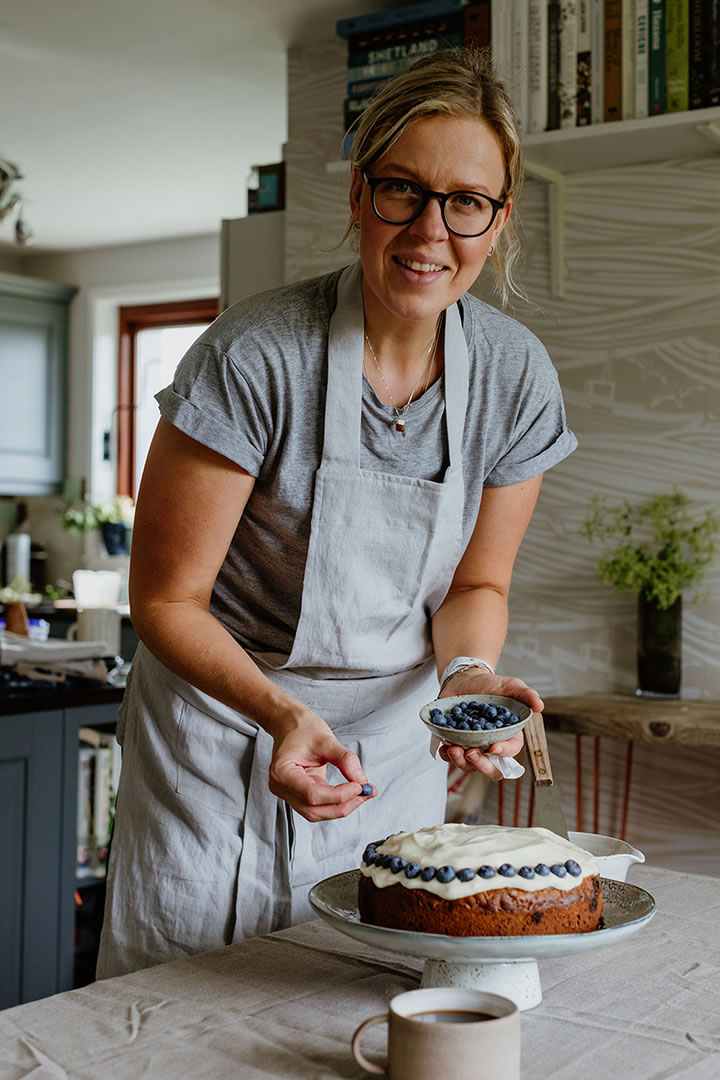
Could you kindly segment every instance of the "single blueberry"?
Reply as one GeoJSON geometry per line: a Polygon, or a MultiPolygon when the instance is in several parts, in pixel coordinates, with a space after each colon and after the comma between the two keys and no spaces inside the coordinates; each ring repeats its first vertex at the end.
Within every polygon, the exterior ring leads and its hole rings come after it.
{"type": "Polygon", "coordinates": [[[510,710],[505,706],[497,706],[497,712],[498,716],[503,717],[508,717],[510,714],[510,710]]]}
{"type": "Polygon", "coordinates": [[[394,856],[390,854],[383,854],[378,857],[378,865],[382,866],[382,868],[390,868],[394,856]]]}
{"type": "Polygon", "coordinates": [[[475,700],[473,700],[468,703],[470,708],[477,709],[480,707],[480,703],[475,700]]]}
{"type": "Polygon", "coordinates": [[[540,876],[547,876],[550,872],[550,868],[546,864],[540,863],[535,866],[535,872],[540,876]]]}
{"type": "Polygon", "coordinates": [[[451,866],[444,866],[437,869],[436,876],[437,880],[443,884],[452,881],[456,876],[456,870],[451,866]]]}
{"type": "Polygon", "coordinates": [[[483,865],[478,868],[477,873],[481,878],[488,879],[492,878],[495,874],[495,869],[488,865],[483,865]]]}
{"type": "Polygon", "coordinates": [[[461,715],[462,711],[458,705],[455,705],[450,711],[452,715],[458,717],[461,715]]]}
{"type": "Polygon", "coordinates": [[[512,713],[509,719],[511,724],[520,723],[520,718],[518,714],[512,713]]]}
{"type": "Polygon", "coordinates": [[[436,872],[434,867],[424,867],[421,872],[421,877],[423,881],[428,881],[432,880],[436,872]]]}
{"type": "Polygon", "coordinates": [[[503,876],[508,877],[515,876],[516,871],[514,866],[507,863],[503,863],[498,869],[498,873],[503,876]]]}
{"type": "Polygon", "coordinates": [[[450,717],[447,721],[447,726],[453,730],[457,728],[457,719],[454,717],[450,717]]]}
{"type": "Polygon", "coordinates": [[[457,730],[464,730],[466,731],[470,729],[470,726],[467,720],[462,720],[457,726],[457,730]]]}
{"type": "Polygon", "coordinates": [[[420,863],[413,861],[407,863],[404,869],[405,876],[410,879],[418,876],[421,871],[420,863]]]}
{"type": "Polygon", "coordinates": [[[432,717],[443,716],[442,711],[438,708],[433,708],[430,712],[430,716],[432,717]]]}
{"type": "Polygon", "coordinates": [[[525,865],[518,870],[518,874],[525,879],[532,879],[535,875],[535,871],[532,867],[525,865]]]}
{"type": "Polygon", "coordinates": [[[501,718],[497,720],[496,720],[494,725],[496,729],[504,727],[504,722],[501,718]]]}
{"type": "Polygon", "coordinates": [[[432,722],[437,726],[447,726],[447,720],[442,714],[438,714],[438,715],[432,718],[432,722]]]}
{"type": "Polygon", "coordinates": [[[457,876],[458,880],[465,882],[471,880],[476,876],[475,871],[471,868],[465,867],[457,871],[457,876]]]}
{"type": "Polygon", "coordinates": [[[565,877],[567,875],[567,871],[564,865],[560,864],[554,864],[549,868],[552,874],[561,878],[565,877]]]}
{"type": "Polygon", "coordinates": [[[489,718],[494,720],[497,716],[497,711],[496,707],[492,705],[488,705],[485,710],[485,715],[489,718]]]}
{"type": "Polygon", "coordinates": [[[391,857],[389,868],[393,874],[397,874],[406,866],[407,862],[404,858],[397,856],[391,857]]]}
{"type": "Polygon", "coordinates": [[[575,860],[569,859],[564,864],[569,874],[576,877],[580,876],[582,873],[582,868],[575,860]]]}
{"type": "Polygon", "coordinates": [[[373,788],[372,784],[366,783],[361,786],[361,796],[367,797],[373,794],[373,788]]]}

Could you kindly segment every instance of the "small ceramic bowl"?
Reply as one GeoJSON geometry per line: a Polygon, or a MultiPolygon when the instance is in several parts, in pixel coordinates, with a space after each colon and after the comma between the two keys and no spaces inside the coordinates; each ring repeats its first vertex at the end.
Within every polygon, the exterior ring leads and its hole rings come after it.
{"type": "Polygon", "coordinates": [[[476,747],[485,748],[503,739],[511,737],[522,730],[532,714],[530,707],[519,701],[500,696],[476,695],[453,696],[437,699],[422,707],[420,717],[432,733],[438,736],[444,743],[468,747],[476,747]],[[470,731],[453,729],[433,723],[430,718],[430,711],[437,708],[445,715],[455,706],[467,701],[476,701],[483,704],[503,705],[519,716],[520,722],[494,730],[470,731]]]}
{"type": "Polygon", "coordinates": [[[626,842],[617,838],[599,834],[579,832],[568,832],[568,839],[582,849],[591,853],[598,864],[601,876],[607,878],[619,881],[625,881],[630,866],[635,863],[642,863],[646,860],[643,853],[626,842]]]}

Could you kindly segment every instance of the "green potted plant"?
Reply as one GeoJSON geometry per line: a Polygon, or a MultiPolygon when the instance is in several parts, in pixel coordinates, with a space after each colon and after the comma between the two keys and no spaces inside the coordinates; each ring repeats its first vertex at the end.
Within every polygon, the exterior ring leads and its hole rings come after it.
{"type": "Polygon", "coordinates": [[[128,534],[132,526],[134,517],[134,506],[132,498],[127,495],[118,495],[103,503],[94,504],[86,498],[79,503],[67,503],[64,509],[59,515],[62,526],[76,535],[91,529],[100,529],[105,546],[109,555],[127,554],[129,549],[128,534]]]}
{"type": "Polygon", "coordinates": [[[590,511],[579,532],[591,542],[612,543],[595,565],[600,579],[611,584],[617,592],[630,592],[638,595],[638,693],[677,695],[680,689],[681,657],[682,595],[686,588],[699,586],[714,561],[718,520],[714,509],[699,515],[691,513],[689,496],[673,488],[672,493],[655,495],[636,505],[624,498],[618,505],[609,505],[605,498],[595,496],[590,503],[590,511]]]}

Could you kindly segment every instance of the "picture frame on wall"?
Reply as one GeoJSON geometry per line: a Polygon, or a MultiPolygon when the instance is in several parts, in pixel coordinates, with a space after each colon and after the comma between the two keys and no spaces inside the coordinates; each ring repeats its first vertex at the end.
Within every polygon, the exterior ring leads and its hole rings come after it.
{"type": "Polygon", "coordinates": [[[259,166],[253,171],[257,176],[257,187],[249,187],[248,192],[248,214],[281,210],[285,209],[285,161],[269,165],[259,166]]]}

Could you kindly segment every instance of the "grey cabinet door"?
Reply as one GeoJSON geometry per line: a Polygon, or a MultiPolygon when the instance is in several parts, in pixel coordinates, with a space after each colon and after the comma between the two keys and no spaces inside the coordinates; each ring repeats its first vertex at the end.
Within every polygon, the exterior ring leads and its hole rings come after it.
{"type": "Polygon", "coordinates": [[[57,992],[60,960],[59,917],[61,871],[63,738],[62,713],[48,711],[0,718],[0,927],[0,1009],[37,999],[57,992]]]}

